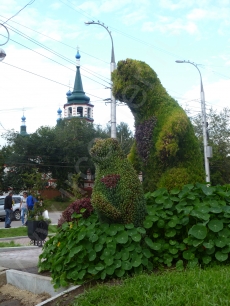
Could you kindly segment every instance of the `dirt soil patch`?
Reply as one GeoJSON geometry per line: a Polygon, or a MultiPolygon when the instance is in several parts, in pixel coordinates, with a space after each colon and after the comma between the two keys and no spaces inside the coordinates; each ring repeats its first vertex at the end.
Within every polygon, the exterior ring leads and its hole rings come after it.
{"type": "Polygon", "coordinates": [[[0,288],[0,305],[6,305],[30,306],[34,306],[51,297],[50,296],[50,295],[46,293],[42,294],[34,294],[31,292],[17,288],[15,286],[8,284],[4,285],[0,288]],[[7,302],[10,301],[10,304],[7,302]]]}

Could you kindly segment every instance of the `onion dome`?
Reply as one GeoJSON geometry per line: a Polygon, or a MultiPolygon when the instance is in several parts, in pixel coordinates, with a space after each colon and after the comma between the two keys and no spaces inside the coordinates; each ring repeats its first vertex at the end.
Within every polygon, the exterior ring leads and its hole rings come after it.
{"type": "Polygon", "coordinates": [[[26,117],[23,115],[21,118],[22,122],[25,122],[26,121],[26,117]]]}
{"type": "Polygon", "coordinates": [[[81,56],[79,53],[79,50],[77,50],[77,53],[75,57],[77,60],[80,60],[81,56]]]}
{"type": "Polygon", "coordinates": [[[60,108],[60,106],[57,112],[58,115],[61,115],[62,114],[62,110],[60,108]]]}
{"type": "Polygon", "coordinates": [[[67,97],[71,96],[72,92],[69,90],[66,94],[67,97]]]}

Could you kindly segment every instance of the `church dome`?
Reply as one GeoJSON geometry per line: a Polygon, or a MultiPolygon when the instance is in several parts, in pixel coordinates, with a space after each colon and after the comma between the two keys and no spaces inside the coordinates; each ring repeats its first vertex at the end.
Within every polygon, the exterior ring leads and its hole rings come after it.
{"type": "Polygon", "coordinates": [[[81,54],[80,56],[79,51],[78,49],[76,56],[75,57],[78,61],[81,57],[81,54]]]}
{"type": "Polygon", "coordinates": [[[62,112],[62,110],[60,108],[60,106],[57,112],[59,116],[62,112]]]}
{"type": "Polygon", "coordinates": [[[66,94],[67,97],[71,96],[72,92],[69,90],[66,94]]]}

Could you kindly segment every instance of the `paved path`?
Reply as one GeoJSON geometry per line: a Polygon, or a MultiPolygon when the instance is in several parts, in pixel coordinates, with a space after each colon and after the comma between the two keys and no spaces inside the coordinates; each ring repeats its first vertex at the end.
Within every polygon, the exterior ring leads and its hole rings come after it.
{"type": "MultiPolygon", "coordinates": [[[[61,211],[57,211],[55,212],[49,212],[49,218],[51,219],[51,223],[53,224],[57,224],[58,223],[58,219],[60,219],[60,216],[62,212],[61,211]]],[[[20,227],[22,226],[22,222],[20,221],[12,221],[11,225],[12,229],[14,226],[15,228],[20,227]]],[[[0,228],[5,228],[5,221],[0,221],[0,228]]]]}

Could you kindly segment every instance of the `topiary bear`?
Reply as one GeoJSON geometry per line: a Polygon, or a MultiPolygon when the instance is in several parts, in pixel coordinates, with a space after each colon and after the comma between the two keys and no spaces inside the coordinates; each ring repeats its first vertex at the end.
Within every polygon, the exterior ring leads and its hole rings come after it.
{"type": "Polygon", "coordinates": [[[133,223],[136,227],[141,226],[145,217],[146,210],[145,207],[145,201],[142,186],[132,165],[125,157],[123,152],[117,140],[109,138],[109,139],[102,140],[98,139],[90,151],[91,155],[96,167],[95,177],[96,176],[91,202],[98,214],[100,221],[110,223],[121,223],[126,224],[133,223]]]}
{"type": "Polygon", "coordinates": [[[201,151],[191,123],[185,112],[173,98],[168,94],[158,78],[156,73],[144,62],[130,59],[118,62],[117,69],[112,73],[113,87],[113,94],[116,99],[127,104],[134,115],[136,132],[135,135],[135,143],[130,152],[129,158],[137,171],[143,170],[144,180],[144,190],[148,191],[152,191],[157,188],[164,187],[171,189],[175,187],[181,187],[185,184],[205,181],[201,151]]]}

